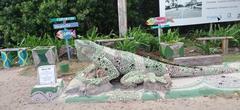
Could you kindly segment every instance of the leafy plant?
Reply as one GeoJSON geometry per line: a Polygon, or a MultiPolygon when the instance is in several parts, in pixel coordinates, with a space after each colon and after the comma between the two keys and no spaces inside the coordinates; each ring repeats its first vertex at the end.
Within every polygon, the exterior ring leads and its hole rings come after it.
{"type": "Polygon", "coordinates": [[[196,48],[197,46],[203,54],[208,55],[214,54],[219,52],[217,48],[213,48],[215,47],[213,46],[209,43],[203,44],[198,44],[200,43],[196,44],[196,48]]]}
{"type": "Polygon", "coordinates": [[[100,35],[98,32],[98,28],[96,27],[95,27],[91,28],[91,29],[87,31],[86,37],[83,38],[89,40],[94,41],[102,39],[110,39],[112,35],[113,36],[117,36],[113,33],[111,31],[109,35],[100,35]]]}
{"type": "Polygon", "coordinates": [[[143,46],[144,47],[150,47],[150,50],[154,50],[159,48],[159,44],[157,38],[152,35],[153,34],[148,33],[144,30],[139,27],[135,28],[133,28],[129,29],[129,30],[126,36],[125,37],[126,39],[124,41],[120,42],[119,41],[115,47],[116,48],[121,50],[133,52],[135,53],[137,49],[138,48],[143,46]],[[135,38],[133,39],[128,39],[130,38],[135,38]]]}
{"type": "Polygon", "coordinates": [[[135,53],[136,51],[136,49],[138,45],[134,40],[127,39],[121,42],[117,42],[116,46],[114,47],[117,49],[130,52],[135,53]]]}
{"type": "Polygon", "coordinates": [[[240,44],[240,26],[239,24],[229,25],[226,27],[220,26],[220,24],[216,25],[215,25],[212,32],[211,31],[210,36],[218,36],[216,37],[221,36],[230,36],[234,37],[233,41],[232,39],[230,45],[233,46],[239,46],[240,44]]]}
{"type": "Polygon", "coordinates": [[[208,36],[208,32],[204,31],[206,30],[200,29],[195,29],[197,30],[192,30],[192,34],[191,32],[190,36],[193,40],[194,39],[196,38],[208,36]]]}
{"type": "Polygon", "coordinates": [[[178,42],[184,39],[182,38],[180,38],[180,34],[178,30],[173,30],[173,32],[170,28],[167,32],[168,33],[164,33],[161,37],[161,42],[174,43],[178,42]]]}
{"type": "MultiPolygon", "coordinates": [[[[27,35],[26,37],[22,39],[22,41],[18,43],[17,47],[25,47],[34,48],[38,46],[55,46],[59,49],[61,46],[65,45],[65,40],[54,38],[50,37],[50,36],[46,34],[42,37],[39,37],[27,35]]],[[[70,39],[72,40],[69,40],[69,44],[72,46],[74,46],[74,39],[70,39]]]]}
{"type": "Polygon", "coordinates": [[[135,28],[129,29],[127,36],[130,37],[134,38],[134,41],[139,45],[137,46],[141,45],[145,46],[150,47],[150,50],[157,50],[159,46],[158,38],[153,36],[152,34],[146,32],[145,30],[141,29],[141,27],[139,27],[135,28]]]}
{"type": "Polygon", "coordinates": [[[233,36],[237,35],[240,31],[239,27],[237,26],[239,25],[231,25],[233,26],[229,25],[226,27],[219,26],[221,25],[219,24],[217,25],[215,25],[212,32],[211,31],[210,36],[233,36]]]}

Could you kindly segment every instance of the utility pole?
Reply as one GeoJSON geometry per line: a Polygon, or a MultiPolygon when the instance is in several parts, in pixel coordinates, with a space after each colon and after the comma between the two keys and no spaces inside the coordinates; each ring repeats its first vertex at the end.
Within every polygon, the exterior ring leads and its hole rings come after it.
{"type": "Polygon", "coordinates": [[[127,32],[127,5],[126,0],[118,0],[118,16],[119,30],[119,34],[120,36],[124,36],[127,32]]]}

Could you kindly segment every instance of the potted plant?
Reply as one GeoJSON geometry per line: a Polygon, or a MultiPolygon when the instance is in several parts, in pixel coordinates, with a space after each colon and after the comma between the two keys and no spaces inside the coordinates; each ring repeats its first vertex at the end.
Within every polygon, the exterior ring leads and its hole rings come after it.
{"type": "Polygon", "coordinates": [[[173,30],[169,29],[166,33],[161,36],[160,48],[160,52],[161,56],[163,56],[165,58],[170,59],[178,57],[183,57],[184,55],[184,43],[179,41],[183,40],[182,39],[181,37],[180,39],[180,35],[178,31],[178,30],[171,31],[173,30]]]}

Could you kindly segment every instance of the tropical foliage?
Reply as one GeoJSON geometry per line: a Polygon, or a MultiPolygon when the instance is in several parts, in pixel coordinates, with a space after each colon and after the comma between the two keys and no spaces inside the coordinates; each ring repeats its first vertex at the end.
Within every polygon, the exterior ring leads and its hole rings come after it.
{"type": "MultiPolygon", "coordinates": [[[[0,5],[0,46],[11,47],[22,41],[23,38],[29,35],[31,36],[42,37],[46,34],[53,37],[55,30],[52,29],[52,25],[48,19],[55,17],[76,16],[80,26],[77,30],[78,34],[84,36],[88,30],[95,26],[98,27],[98,32],[102,34],[109,34],[109,32],[117,33],[118,31],[117,5],[117,0],[1,0],[0,5]]],[[[158,0],[138,0],[136,1],[132,0],[127,2],[128,6],[128,16],[129,20],[128,22],[130,26],[137,26],[144,23],[147,18],[153,16],[158,16],[158,0]]]]}
{"type": "Polygon", "coordinates": [[[179,41],[183,40],[183,37],[181,37],[179,32],[176,28],[176,30],[172,30],[170,29],[166,32],[168,33],[164,33],[161,37],[161,41],[163,42],[172,43],[180,42],[179,41]]]}
{"type": "Polygon", "coordinates": [[[120,49],[125,51],[136,52],[137,48],[144,46],[142,47],[149,47],[149,50],[158,50],[159,46],[158,39],[152,35],[153,34],[148,33],[139,27],[130,29],[129,30],[126,36],[124,37],[127,39],[122,42],[118,42],[116,46],[117,49],[120,49]],[[132,38],[134,39],[129,39],[132,38]]]}
{"type": "Polygon", "coordinates": [[[218,48],[217,48],[212,44],[209,42],[210,43],[202,44],[197,43],[196,46],[197,47],[199,48],[201,53],[207,55],[209,55],[214,54],[219,52],[218,48]]]}

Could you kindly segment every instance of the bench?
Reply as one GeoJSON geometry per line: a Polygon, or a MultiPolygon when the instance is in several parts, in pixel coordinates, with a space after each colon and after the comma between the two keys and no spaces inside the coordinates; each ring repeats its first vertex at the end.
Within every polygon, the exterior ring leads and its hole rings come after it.
{"type": "Polygon", "coordinates": [[[20,66],[24,66],[27,65],[27,61],[28,57],[27,48],[8,48],[4,49],[0,49],[2,59],[3,63],[3,67],[6,68],[10,68],[12,66],[11,63],[13,61],[13,57],[12,59],[11,54],[8,53],[13,52],[17,52],[18,58],[18,63],[20,66]]]}
{"type": "Polygon", "coordinates": [[[130,37],[128,38],[124,38],[110,39],[106,39],[96,40],[95,42],[100,45],[106,45],[104,46],[110,45],[115,42],[119,41],[123,41],[127,39],[132,40],[134,39],[134,37],[130,37]]]}
{"type": "Polygon", "coordinates": [[[202,41],[203,44],[206,44],[206,41],[213,40],[222,40],[222,46],[223,54],[228,54],[228,49],[229,39],[233,39],[233,37],[204,37],[202,38],[198,38],[195,40],[202,41]]]}
{"type": "Polygon", "coordinates": [[[211,65],[222,64],[223,60],[223,57],[220,55],[207,55],[205,56],[198,56],[184,57],[174,58],[173,62],[176,64],[186,66],[204,66],[211,65]]]}

